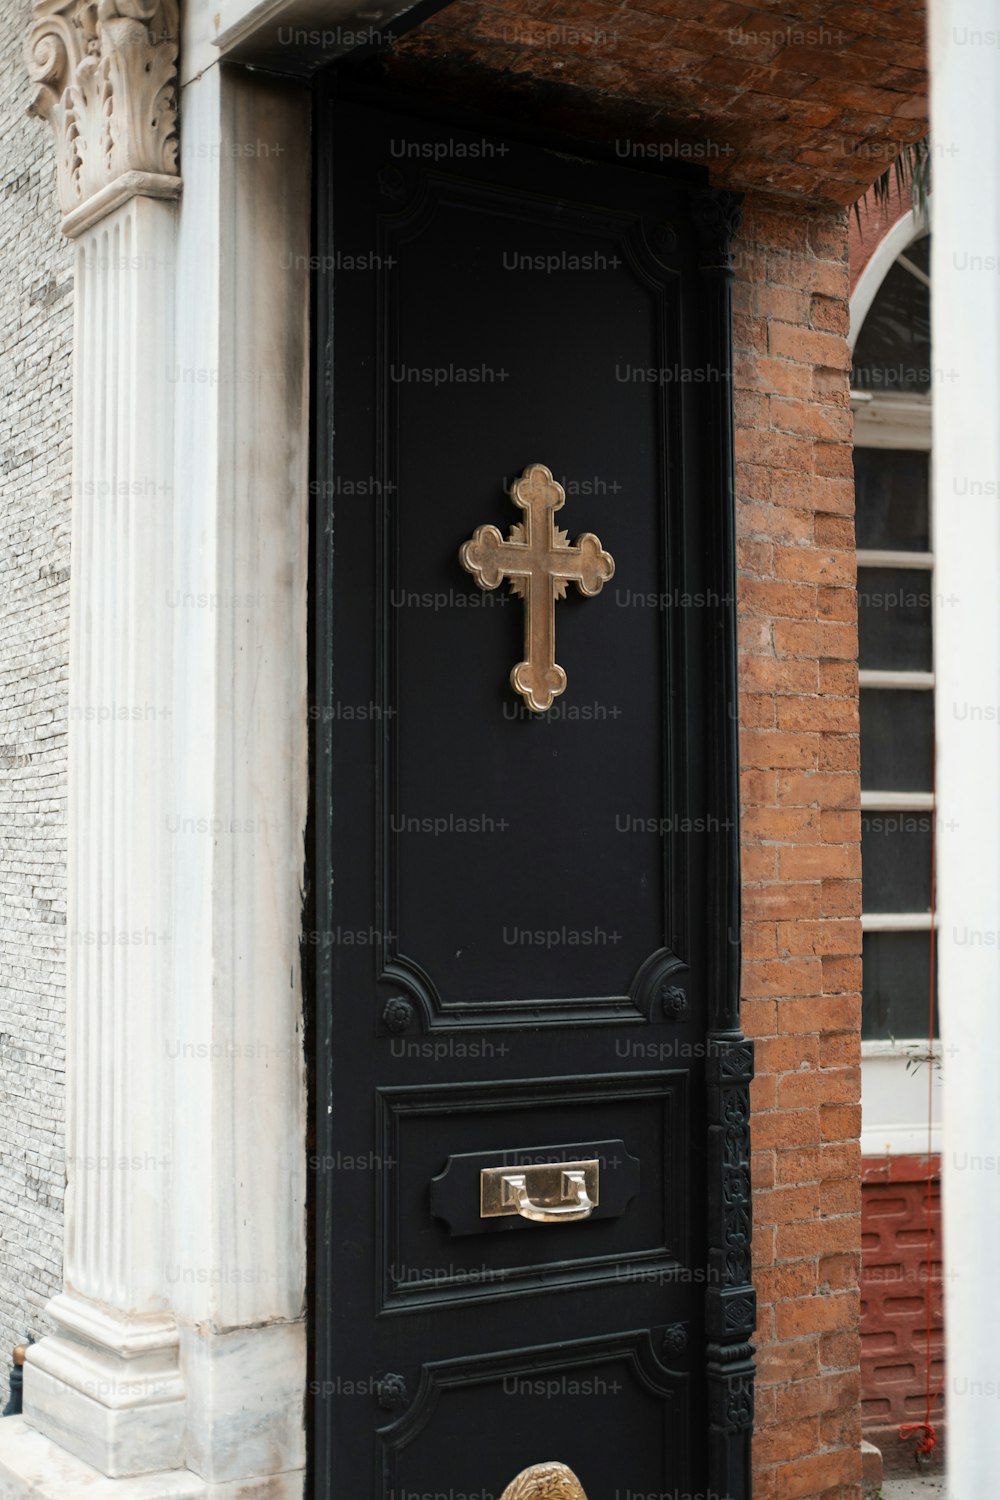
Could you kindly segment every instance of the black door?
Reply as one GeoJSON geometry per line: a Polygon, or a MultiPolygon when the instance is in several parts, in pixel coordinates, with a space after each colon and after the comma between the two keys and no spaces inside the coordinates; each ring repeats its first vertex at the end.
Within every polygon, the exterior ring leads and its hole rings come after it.
{"type": "MultiPolygon", "coordinates": [[[[712,1492],[738,1500],[750,1496],[753,1295],[749,1285],[748,1046],[739,1033],[728,241],[738,204],[695,178],[681,180],[327,96],[318,122],[313,881],[316,1012],[313,1493],[324,1497],[495,1496],[526,1466],[555,1459],[575,1470],[590,1500],[712,1492]],[[526,654],[524,616],[550,586],[544,572],[584,532],[592,558],[607,552],[602,589],[553,584],[557,697],[537,712],[510,681],[526,654]],[[529,514],[515,482],[532,465],[545,465],[566,495],[531,578],[482,589],[459,551],[480,526],[493,526],[492,548],[525,546],[529,514]]],[[[524,483],[557,494],[539,468],[524,483]]]]}

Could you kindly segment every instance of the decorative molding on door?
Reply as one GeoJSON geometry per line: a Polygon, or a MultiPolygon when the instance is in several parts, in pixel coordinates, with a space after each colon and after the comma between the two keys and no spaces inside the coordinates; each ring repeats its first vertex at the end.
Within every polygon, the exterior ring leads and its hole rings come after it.
{"type": "Polygon", "coordinates": [[[699,271],[708,344],[720,364],[721,379],[709,384],[703,456],[711,496],[716,586],[725,604],[723,628],[716,637],[714,724],[710,737],[715,806],[727,809],[727,826],[716,839],[709,898],[716,913],[706,1063],[708,1126],[708,1287],[706,1291],[706,1365],[709,1411],[709,1489],[737,1500],[749,1500],[752,1489],[751,1440],[753,1423],[755,1295],[751,1278],[752,1196],[750,1166],[750,1082],[753,1075],[753,1045],[740,1031],[741,896],[738,817],[739,799],[736,581],[735,563],[734,420],[732,389],[732,239],[740,226],[742,198],[722,189],[706,189],[695,196],[692,217],[699,243],[699,271]]]}
{"type": "MultiPolygon", "coordinates": [[[[380,945],[387,958],[378,983],[401,993],[386,995],[379,1021],[387,1034],[410,1030],[418,1016],[422,1033],[440,1029],[520,1027],[528,1015],[535,1024],[577,1025],[651,1023],[683,1020],[687,1007],[686,991],[676,982],[687,973],[687,964],[668,948],[659,948],[641,962],[625,994],[588,997],[582,1000],[563,1000],[543,996],[520,998],[503,1003],[466,1001],[444,1002],[431,976],[415,960],[395,951],[388,932],[380,945]]],[[[391,900],[393,887],[391,883],[385,902],[391,900]]]]}
{"type": "Polygon", "coordinates": [[[381,1496],[386,1500],[409,1487],[400,1471],[406,1453],[436,1421],[449,1422],[449,1394],[477,1386],[496,1386],[510,1398],[522,1384],[530,1389],[552,1382],[576,1381],[590,1391],[596,1410],[604,1410],[608,1395],[600,1397],[601,1384],[614,1369],[615,1395],[630,1400],[649,1398],[662,1406],[662,1443],[671,1456],[671,1471],[678,1475],[678,1491],[697,1491],[690,1474],[689,1409],[692,1392],[692,1375],[667,1363],[661,1351],[666,1328],[652,1328],[551,1344],[535,1345],[494,1354],[477,1353],[465,1358],[422,1364],[413,1401],[397,1420],[377,1429],[381,1461],[381,1496]]]}
{"type": "MultiPolygon", "coordinates": [[[[430,1309],[445,1303],[478,1304],[563,1286],[569,1290],[582,1284],[687,1283],[698,1278],[683,1225],[683,1198],[692,1142],[688,1125],[690,1110],[687,1074],[681,1070],[558,1077],[554,1078],[378,1089],[374,1158],[385,1165],[376,1206],[375,1242],[377,1263],[381,1266],[380,1314],[406,1312],[419,1307],[430,1309]],[[581,1144],[599,1129],[605,1111],[610,1121],[617,1106],[641,1101],[647,1130],[656,1132],[662,1172],[642,1178],[643,1192],[657,1202],[656,1231],[635,1229],[625,1246],[611,1254],[597,1253],[575,1241],[554,1265],[539,1264],[531,1226],[515,1219],[500,1220],[490,1233],[475,1235],[469,1266],[462,1265],[458,1244],[450,1253],[450,1264],[427,1264],[401,1194],[400,1166],[428,1121],[447,1118],[467,1122],[470,1130],[514,1107],[528,1123],[556,1105],[576,1113],[582,1128],[581,1144]]],[[[437,1157],[427,1173],[428,1193],[439,1208],[441,1189],[431,1185],[440,1174],[437,1157]]],[[[619,1169],[626,1172],[627,1139],[619,1169]]]]}

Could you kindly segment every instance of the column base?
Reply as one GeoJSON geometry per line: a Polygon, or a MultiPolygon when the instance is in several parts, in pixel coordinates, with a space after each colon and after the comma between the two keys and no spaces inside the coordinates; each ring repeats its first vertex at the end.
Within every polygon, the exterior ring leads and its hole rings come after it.
{"type": "Polygon", "coordinates": [[[72,1496],[85,1496],[87,1500],[303,1500],[305,1489],[304,1470],[251,1478],[220,1484],[209,1484],[185,1468],[112,1480],[31,1427],[22,1416],[0,1419],[0,1500],[66,1500],[72,1496]]]}
{"type": "Polygon", "coordinates": [[[67,1292],[50,1301],[48,1310],[59,1331],[29,1347],[24,1374],[24,1415],[34,1428],[102,1474],[118,1478],[172,1470],[184,1463],[185,1392],[178,1365],[179,1336],[173,1316],[164,1314],[128,1317],[111,1308],[67,1292]]]}
{"type": "Polygon", "coordinates": [[[307,1376],[306,1326],[302,1320],[215,1333],[203,1328],[180,1328],[181,1367],[187,1393],[187,1422],[183,1462],[213,1485],[232,1483],[250,1475],[301,1471],[306,1461],[303,1398],[307,1376]]]}
{"type": "Polygon", "coordinates": [[[306,1379],[306,1328],[303,1320],[214,1333],[206,1328],[178,1328],[172,1314],[125,1315],[72,1293],[61,1293],[47,1307],[59,1331],[29,1347],[24,1369],[23,1418],[31,1429],[96,1473],[114,1481],[188,1472],[207,1488],[196,1493],[242,1496],[241,1483],[269,1474],[301,1473],[307,1463],[302,1403],[306,1379]]]}

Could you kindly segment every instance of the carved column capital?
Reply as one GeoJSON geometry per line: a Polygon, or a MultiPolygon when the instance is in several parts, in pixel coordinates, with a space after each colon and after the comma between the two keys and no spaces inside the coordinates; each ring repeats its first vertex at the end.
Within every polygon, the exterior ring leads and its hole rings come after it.
{"type": "Polygon", "coordinates": [[[28,72],[36,89],[28,112],[49,122],[55,134],[58,191],[65,233],[74,235],[134,194],[165,198],[179,196],[177,112],[178,0],[35,0],[26,46],[28,72]]]}

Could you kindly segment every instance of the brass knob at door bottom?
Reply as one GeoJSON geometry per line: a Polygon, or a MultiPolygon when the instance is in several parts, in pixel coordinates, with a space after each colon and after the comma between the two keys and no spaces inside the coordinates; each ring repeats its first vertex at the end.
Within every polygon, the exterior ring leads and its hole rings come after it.
{"type": "Polygon", "coordinates": [[[502,1493],[500,1500],[587,1500],[583,1487],[573,1471],[560,1462],[550,1461],[533,1465],[521,1471],[510,1483],[502,1493]]]}

